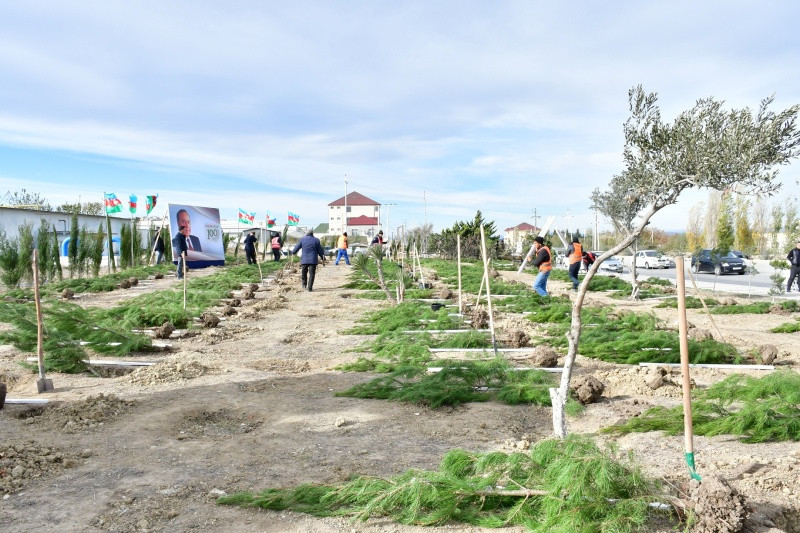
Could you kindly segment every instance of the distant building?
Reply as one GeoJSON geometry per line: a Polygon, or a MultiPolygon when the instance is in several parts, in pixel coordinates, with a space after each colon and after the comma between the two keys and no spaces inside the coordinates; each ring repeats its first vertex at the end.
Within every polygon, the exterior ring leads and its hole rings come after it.
{"type": "MultiPolygon", "coordinates": [[[[72,214],[70,213],[4,206],[0,208],[0,229],[10,241],[19,237],[19,227],[24,224],[31,224],[34,236],[37,240],[43,219],[47,222],[49,232],[56,231],[62,252],[69,240],[71,225],[72,214]]],[[[89,233],[95,233],[101,225],[106,232],[106,217],[102,215],[94,215],[78,214],[78,228],[85,227],[89,233]]],[[[112,237],[116,243],[122,225],[131,223],[132,219],[110,216],[112,237]]],[[[150,242],[148,234],[150,227],[158,227],[158,223],[149,218],[145,219],[139,218],[138,225],[144,243],[150,242]]],[[[115,254],[119,253],[115,246],[115,254]]]]}
{"type": "Polygon", "coordinates": [[[524,222],[515,226],[505,229],[504,242],[506,246],[512,250],[522,249],[521,248],[522,243],[526,236],[530,235],[534,237],[540,232],[540,229],[526,222],[524,222]]]}
{"type": "Polygon", "coordinates": [[[371,239],[380,229],[380,204],[369,198],[359,193],[354,191],[328,204],[328,224],[330,233],[337,234],[347,230],[349,236],[365,236],[371,239]]]}

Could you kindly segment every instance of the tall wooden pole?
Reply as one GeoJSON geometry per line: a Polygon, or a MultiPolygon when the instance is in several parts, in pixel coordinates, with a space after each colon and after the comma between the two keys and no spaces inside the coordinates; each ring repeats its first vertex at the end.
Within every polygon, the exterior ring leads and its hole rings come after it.
{"type": "Polygon", "coordinates": [[[185,311],[187,302],[187,253],[182,251],[182,257],[183,279],[183,308],[185,311]]]}
{"type": "Polygon", "coordinates": [[[458,282],[458,311],[459,315],[463,314],[462,286],[461,258],[460,234],[457,234],[457,260],[458,282]]]}
{"type": "Polygon", "coordinates": [[[484,268],[484,277],[486,288],[486,293],[488,309],[490,330],[491,334],[491,339],[495,355],[496,357],[498,354],[493,317],[493,313],[488,270],[489,268],[485,238],[485,232],[483,224],[481,226],[481,245],[484,268]]]}
{"type": "Polygon", "coordinates": [[[695,469],[695,460],[693,448],[693,430],[691,400],[691,384],[689,370],[689,350],[688,345],[685,292],[685,282],[684,259],[683,254],[675,257],[677,281],[678,319],[680,356],[682,376],[683,409],[684,413],[684,424],[685,458],[691,475],[692,479],[701,480],[695,469]]]}

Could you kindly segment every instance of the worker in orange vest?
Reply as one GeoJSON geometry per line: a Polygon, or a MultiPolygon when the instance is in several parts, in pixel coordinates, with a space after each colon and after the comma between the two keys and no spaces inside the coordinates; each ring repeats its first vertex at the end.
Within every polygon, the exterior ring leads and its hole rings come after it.
{"type": "Polygon", "coordinates": [[[550,250],[544,243],[544,238],[538,235],[535,239],[534,251],[536,252],[536,257],[527,256],[527,260],[534,266],[538,267],[539,271],[532,288],[541,296],[549,296],[546,287],[548,278],[552,269],[552,258],[550,250]]]}
{"type": "Polygon", "coordinates": [[[578,275],[583,259],[583,250],[578,238],[574,237],[571,244],[567,248],[566,252],[569,266],[569,277],[573,284],[573,290],[577,290],[580,282],[578,275]]]}

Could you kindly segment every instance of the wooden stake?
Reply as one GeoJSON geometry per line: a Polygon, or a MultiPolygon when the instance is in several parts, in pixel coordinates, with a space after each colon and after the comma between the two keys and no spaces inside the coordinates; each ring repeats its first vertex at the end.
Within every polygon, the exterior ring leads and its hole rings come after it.
{"type": "Polygon", "coordinates": [[[691,385],[689,371],[689,356],[686,311],[684,259],[683,254],[675,257],[677,280],[677,293],[680,355],[682,376],[682,384],[684,419],[685,447],[685,456],[690,472],[690,476],[694,479],[700,480],[700,476],[696,473],[693,446],[693,431],[691,401],[691,385]]]}
{"type": "Polygon", "coordinates": [[[494,326],[490,287],[488,270],[489,266],[486,247],[484,227],[482,223],[481,228],[481,245],[484,268],[484,278],[486,286],[486,294],[488,307],[489,321],[492,345],[496,356],[497,354],[497,345],[494,326]]]}
{"type": "Polygon", "coordinates": [[[42,393],[53,389],[53,385],[52,380],[46,379],[45,373],[43,349],[43,321],[41,307],[38,268],[38,252],[35,248],[33,251],[33,271],[34,293],[37,321],[37,356],[39,376],[40,378],[37,382],[38,393],[42,393]]]}
{"type": "Polygon", "coordinates": [[[183,308],[185,311],[187,304],[187,256],[186,252],[182,252],[183,282],[183,308]]]}
{"type": "Polygon", "coordinates": [[[458,282],[458,304],[459,314],[463,313],[462,288],[461,258],[460,234],[457,234],[457,260],[458,282]]]}

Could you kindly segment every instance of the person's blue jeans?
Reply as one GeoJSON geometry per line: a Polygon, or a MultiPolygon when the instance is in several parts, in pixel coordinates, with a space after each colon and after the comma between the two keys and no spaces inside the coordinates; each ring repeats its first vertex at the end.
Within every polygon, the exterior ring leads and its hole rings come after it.
{"type": "Polygon", "coordinates": [[[350,265],[349,257],[346,249],[338,249],[337,255],[334,265],[335,263],[336,266],[343,257],[347,265],[350,265]]]}
{"type": "Polygon", "coordinates": [[[533,285],[534,290],[541,296],[549,296],[546,287],[547,281],[551,271],[542,272],[540,271],[537,276],[533,285]]]}
{"type": "Polygon", "coordinates": [[[581,266],[581,261],[569,265],[569,277],[573,284],[573,290],[577,290],[580,283],[578,276],[579,271],[581,266]]]}

